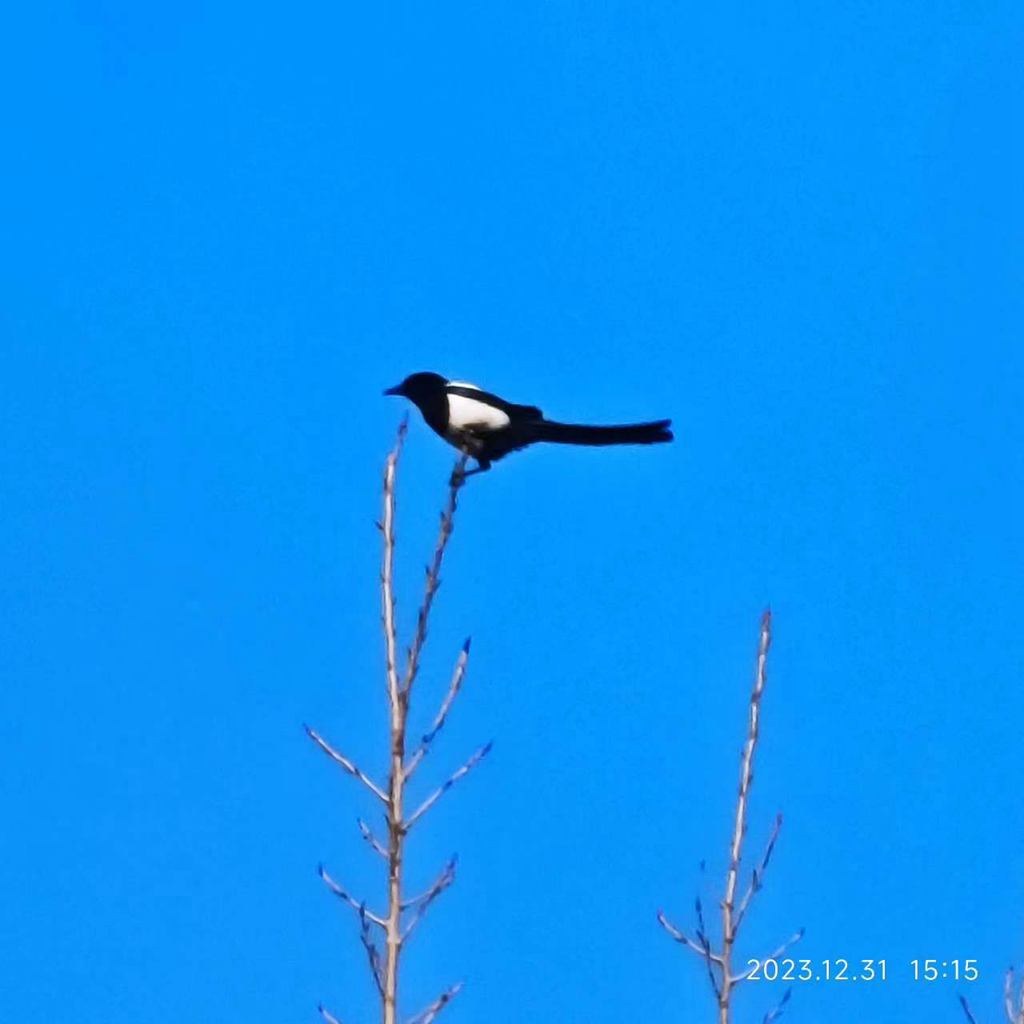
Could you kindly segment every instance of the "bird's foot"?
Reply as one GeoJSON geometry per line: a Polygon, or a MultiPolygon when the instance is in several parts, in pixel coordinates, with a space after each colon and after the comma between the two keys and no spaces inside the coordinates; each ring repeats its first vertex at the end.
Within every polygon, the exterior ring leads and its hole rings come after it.
{"type": "Polygon", "coordinates": [[[471,470],[466,470],[463,464],[457,465],[453,471],[450,478],[450,486],[454,487],[461,486],[468,477],[490,470],[490,463],[483,463],[471,470]]]}

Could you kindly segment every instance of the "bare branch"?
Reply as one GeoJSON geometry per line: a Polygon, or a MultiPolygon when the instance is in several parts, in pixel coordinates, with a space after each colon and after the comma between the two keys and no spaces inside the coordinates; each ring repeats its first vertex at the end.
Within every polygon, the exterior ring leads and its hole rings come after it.
{"type": "Polygon", "coordinates": [[[404,909],[415,908],[415,912],[406,927],[402,935],[402,944],[406,942],[435,899],[454,882],[457,861],[457,857],[453,856],[449,861],[428,890],[403,904],[404,909]]]}
{"type": "Polygon", "coordinates": [[[1008,1024],[1017,1024],[1013,1003],[1014,968],[1011,965],[1008,969],[1004,978],[1004,1008],[1008,1024]]]}
{"type": "Polygon", "coordinates": [[[783,821],[781,813],[776,816],[774,825],[759,865],[753,869],[750,883],[744,894],[737,911],[733,930],[737,934],[753,898],[760,890],[763,884],[763,879],[780,833],[783,821]]]}
{"type": "Polygon", "coordinates": [[[328,874],[321,863],[318,867],[318,874],[330,890],[338,897],[348,904],[362,917],[366,918],[382,928],[385,924],[383,918],[371,912],[367,909],[364,901],[357,900],[328,874]]]}
{"type": "Polygon", "coordinates": [[[341,1024],[340,1020],[334,1016],[321,1004],[318,1007],[318,1011],[326,1023],[327,1024],[341,1024]]]}
{"type": "MultiPolygon", "coordinates": [[[[672,938],[699,956],[704,962],[710,984],[716,998],[718,1024],[729,1024],[732,1019],[732,993],[736,985],[749,977],[749,972],[734,975],[732,968],[735,945],[740,928],[756,896],[763,886],[765,876],[781,831],[782,815],[777,816],[762,855],[751,875],[749,884],[738,899],[737,889],[747,827],[748,810],[754,774],[755,755],[760,733],[761,703],[767,680],[767,657],[771,642],[771,613],[767,609],[761,617],[755,673],[748,703],[746,738],[741,753],[737,797],[723,894],[719,904],[721,912],[721,947],[713,948],[706,924],[702,901],[699,895],[695,899],[697,929],[692,937],[668,921],[662,912],[658,911],[658,920],[672,938]]],[[[763,1019],[762,1024],[773,1024],[781,1015],[791,995],[789,989],[780,1001],[763,1019]]],[[[769,958],[778,958],[804,935],[802,928],[771,954],[769,958]]]]}
{"type": "Polygon", "coordinates": [[[703,951],[709,982],[718,1002],[721,1003],[722,990],[712,968],[713,956],[722,974],[723,984],[727,976],[728,970],[723,954],[712,954],[711,944],[707,934],[702,903],[699,893],[695,899],[695,911],[698,923],[697,940],[703,951]]]}
{"type": "Polygon", "coordinates": [[[410,909],[424,902],[434,898],[437,894],[453,882],[458,859],[457,855],[453,855],[428,889],[416,896],[402,902],[402,910],[410,909]]]}
{"type": "Polygon", "coordinates": [[[458,993],[461,989],[463,983],[459,982],[452,986],[443,993],[429,1006],[411,1019],[407,1024],[431,1024],[445,1007],[458,993]]]}
{"type": "Polygon", "coordinates": [[[368,916],[364,911],[360,916],[360,939],[367,954],[371,973],[382,1002],[386,1002],[384,976],[379,952],[371,936],[368,916]]]}
{"type": "MultiPolygon", "coordinates": [[[[490,751],[490,744],[480,749],[406,820],[404,807],[406,782],[429,751],[431,744],[444,726],[463,681],[469,654],[469,641],[463,646],[446,694],[431,725],[410,757],[406,756],[408,714],[412,687],[416,678],[445,553],[452,532],[459,492],[465,480],[466,453],[459,459],[452,474],[435,549],[427,569],[423,595],[404,673],[398,665],[398,630],[396,614],[395,561],[396,485],[397,469],[408,423],[403,419],[394,446],[386,459],[383,477],[383,511],[378,525],[382,535],[381,584],[381,623],[383,632],[389,719],[388,777],[386,786],[381,787],[307,725],[306,732],[323,751],[350,774],[357,778],[385,805],[386,833],[378,837],[361,817],[356,820],[363,840],[387,862],[387,912],[382,916],[371,912],[320,867],[320,875],[330,890],[359,914],[360,936],[381,1003],[381,1024],[399,1024],[399,967],[403,945],[438,896],[455,881],[454,857],[426,891],[411,900],[403,899],[405,849],[409,828],[457,781],[464,776],[490,751]],[[384,937],[378,949],[370,925],[380,927],[384,937]]],[[[416,1024],[430,1024],[460,989],[456,984],[413,1019],[416,1024]]],[[[340,1024],[323,1007],[319,1008],[326,1024],[340,1024]]]]}
{"type": "Polygon", "coordinates": [[[386,459],[383,482],[384,503],[380,527],[383,535],[381,581],[382,608],[381,616],[385,642],[386,674],[389,700],[393,707],[398,700],[400,684],[397,656],[397,629],[395,612],[394,567],[395,537],[394,527],[395,511],[395,480],[398,462],[407,430],[408,418],[403,416],[398,432],[394,448],[386,459]]]}
{"type": "MultiPolygon", "coordinates": [[[[786,951],[802,939],[805,932],[805,928],[800,928],[786,940],[764,957],[758,958],[760,963],[768,960],[776,960],[783,956],[786,951]]],[[[738,975],[733,975],[730,980],[734,985],[746,980],[752,972],[753,968],[738,975]]]]}
{"type": "Polygon", "coordinates": [[[762,616],[754,680],[749,703],[747,736],[742,755],[733,834],[730,846],[729,862],[724,896],[721,904],[722,916],[722,955],[724,960],[722,990],[719,1000],[720,1024],[728,1024],[730,989],[732,985],[731,956],[737,933],[734,912],[737,881],[745,835],[749,795],[753,779],[754,757],[759,736],[761,699],[766,683],[767,656],[771,641],[771,612],[766,610],[762,616]]]}
{"type": "Polygon", "coordinates": [[[467,455],[463,454],[457,462],[449,482],[449,491],[447,504],[441,514],[439,532],[431,563],[427,568],[423,599],[418,612],[416,630],[408,652],[406,671],[401,691],[407,698],[417,675],[419,660],[426,638],[429,617],[435,595],[440,584],[440,572],[448,541],[452,533],[459,492],[464,483],[467,455]]]}
{"type": "Polygon", "coordinates": [[[404,823],[405,830],[409,830],[453,785],[468,774],[490,751],[492,747],[492,742],[488,742],[474,753],[462,766],[428,797],[423,802],[404,823]]]}
{"type": "Polygon", "coordinates": [[[695,898],[695,912],[698,923],[697,934],[698,941],[705,947],[709,947],[710,943],[707,934],[707,930],[704,917],[702,900],[698,894],[695,898]]]}
{"type": "Polygon", "coordinates": [[[388,856],[388,852],[376,838],[366,823],[361,818],[357,818],[357,824],[363,838],[371,848],[386,860],[388,856]]]}
{"type": "Polygon", "coordinates": [[[430,729],[422,738],[418,747],[409,760],[405,770],[406,779],[410,778],[426,754],[430,746],[444,725],[451,707],[461,687],[469,657],[471,638],[467,638],[459,654],[448,690],[430,729]]]}
{"type": "Polygon", "coordinates": [[[709,945],[701,944],[687,935],[668,920],[663,911],[659,910],[657,914],[657,920],[671,937],[676,941],[686,946],[703,959],[707,959],[716,964],[721,965],[721,957],[710,950],[709,945]]]}
{"type": "Polygon", "coordinates": [[[801,927],[767,956],[761,959],[778,959],[794,945],[801,941],[805,934],[805,928],[801,927]]]}
{"type": "Polygon", "coordinates": [[[403,419],[396,445],[386,461],[383,488],[381,595],[389,711],[390,767],[388,783],[387,813],[388,910],[384,927],[385,933],[384,966],[376,959],[383,1014],[383,1024],[397,1024],[398,979],[401,938],[400,930],[404,834],[402,824],[404,789],[404,758],[408,701],[403,693],[397,659],[397,630],[395,616],[394,560],[395,542],[394,526],[396,501],[395,488],[396,471],[406,424],[403,419]]]}
{"type": "Polygon", "coordinates": [[[307,734],[328,756],[342,767],[347,772],[359,780],[379,799],[385,803],[389,802],[385,792],[364,773],[348,758],[332,747],[313,729],[307,725],[302,726],[307,734]]]}
{"type": "MultiPolygon", "coordinates": [[[[440,531],[431,563],[427,570],[423,599],[418,613],[416,629],[409,651],[404,679],[399,679],[395,651],[393,555],[394,551],[394,483],[397,447],[385,473],[385,492],[383,525],[384,541],[383,567],[381,576],[388,665],[388,686],[390,710],[390,762],[387,808],[388,911],[385,926],[385,957],[382,998],[383,1024],[398,1024],[398,976],[402,945],[409,932],[402,930],[402,887],[405,841],[410,823],[404,819],[405,786],[407,778],[406,751],[408,709],[419,660],[426,639],[429,616],[440,580],[440,571],[448,541],[452,532],[459,491],[464,482],[465,454],[459,461],[449,483],[448,501],[441,515],[440,531]]],[[[423,915],[419,908],[413,924],[423,915]]]]}

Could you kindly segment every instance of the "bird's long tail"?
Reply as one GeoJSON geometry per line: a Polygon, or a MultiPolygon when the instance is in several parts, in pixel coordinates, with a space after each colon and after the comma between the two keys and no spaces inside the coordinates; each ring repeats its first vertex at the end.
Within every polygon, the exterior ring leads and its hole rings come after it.
{"type": "Polygon", "coordinates": [[[600,446],[631,444],[650,444],[668,442],[673,439],[669,419],[644,423],[608,426],[594,426],[571,424],[542,420],[530,425],[535,434],[534,439],[538,441],[577,445],[600,446]]]}

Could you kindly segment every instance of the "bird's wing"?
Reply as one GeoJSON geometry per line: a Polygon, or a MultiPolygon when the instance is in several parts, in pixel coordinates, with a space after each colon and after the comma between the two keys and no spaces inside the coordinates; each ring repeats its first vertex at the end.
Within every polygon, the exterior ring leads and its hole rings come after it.
{"type": "Polygon", "coordinates": [[[474,402],[489,406],[502,412],[513,422],[521,421],[538,420],[543,417],[542,411],[537,407],[510,403],[496,395],[485,391],[467,382],[457,381],[450,381],[446,389],[448,395],[470,400],[474,402]]]}

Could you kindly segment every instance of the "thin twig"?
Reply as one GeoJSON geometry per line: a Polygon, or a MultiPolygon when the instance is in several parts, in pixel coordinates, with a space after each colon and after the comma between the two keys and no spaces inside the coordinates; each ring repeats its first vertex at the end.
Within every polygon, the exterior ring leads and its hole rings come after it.
{"type": "Polygon", "coordinates": [[[401,942],[401,904],[403,853],[405,830],[403,823],[404,769],[406,725],[408,702],[402,689],[397,662],[397,643],[393,568],[395,544],[394,524],[395,516],[395,475],[405,429],[404,420],[395,448],[387,459],[384,476],[382,528],[383,540],[381,579],[382,593],[382,621],[385,637],[386,671],[389,709],[390,749],[390,766],[387,801],[388,909],[385,927],[385,958],[382,995],[382,1024],[397,1024],[397,1005],[399,962],[401,942]]]}
{"type": "MultiPolygon", "coordinates": [[[[733,988],[749,976],[749,972],[734,975],[732,968],[735,945],[740,928],[756,896],[761,889],[781,831],[782,815],[778,815],[763,852],[741,897],[737,899],[738,880],[746,833],[749,803],[754,774],[754,760],[760,733],[761,703],[767,680],[767,657],[771,642],[771,612],[766,610],[761,619],[755,672],[749,700],[746,738],[741,755],[736,807],[723,895],[719,905],[722,916],[721,948],[713,948],[706,924],[702,900],[698,894],[694,901],[697,925],[693,938],[670,922],[662,912],[658,912],[658,921],[672,938],[696,954],[704,963],[718,1010],[718,1024],[730,1024],[733,988]]],[[[781,1016],[790,996],[789,989],[780,1001],[764,1018],[762,1024],[771,1024],[781,1016]]],[[[801,928],[768,957],[777,958],[804,935],[801,928]]]]}
{"type": "Polygon", "coordinates": [[[428,890],[404,904],[406,909],[414,909],[414,913],[404,929],[402,936],[402,943],[406,942],[425,914],[427,910],[437,897],[454,882],[457,858],[453,856],[428,890]]]}
{"type": "Polygon", "coordinates": [[[405,694],[409,693],[417,675],[420,655],[427,636],[428,621],[434,598],[440,583],[440,571],[449,538],[452,533],[459,492],[465,481],[464,471],[468,456],[463,454],[458,461],[450,479],[448,501],[441,514],[439,532],[432,560],[427,568],[423,599],[418,612],[416,630],[408,651],[407,664],[402,689],[405,694]]]}
{"type": "Polygon", "coordinates": [[[710,942],[708,938],[703,909],[703,903],[698,893],[695,899],[695,913],[697,920],[697,939],[703,948],[710,948],[710,942]]]}
{"type": "Polygon", "coordinates": [[[387,803],[388,797],[379,786],[375,783],[348,758],[331,746],[313,729],[307,725],[302,726],[307,734],[328,756],[342,767],[347,772],[363,783],[380,800],[387,803]]]}
{"type": "Polygon", "coordinates": [[[371,848],[383,858],[387,859],[388,854],[387,851],[375,836],[363,819],[357,817],[357,825],[363,838],[371,848]]]}
{"type": "Polygon", "coordinates": [[[961,994],[958,999],[970,1024],[977,1024],[977,1021],[972,1011],[966,998],[961,994]]]}
{"type": "Polygon", "coordinates": [[[488,742],[480,748],[454,773],[439,787],[427,797],[405,822],[407,832],[453,785],[468,774],[490,751],[492,747],[492,742],[488,742]]]}
{"type": "Polygon", "coordinates": [[[698,923],[697,934],[697,939],[700,944],[706,966],[709,982],[717,1000],[721,999],[722,990],[712,966],[713,961],[717,964],[724,979],[727,974],[727,966],[723,954],[713,954],[704,919],[702,900],[699,895],[695,899],[695,911],[698,923]]]}
{"type": "Polygon", "coordinates": [[[395,495],[395,480],[398,462],[407,430],[408,418],[404,417],[399,427],[395,446],[386,461],[383,481],[384,505],[380,526],[383,536],[381,577],[382,625],[385,642],[385,655],[389,702],[393,705],[397,701],[399,686],[399,674],[397,656],[397,630],[395,610],[394,563],[395,541],[394,523],[396,502],[395,495]]]}
{"type": "Polygon", "coordinates": [[[321,1004],[318,1007],[318,1011],[326,1023],[327,1024],[341,1024],[341,1021],[333,1015],[321,1004]]]}
{"type": "Polygon", "coordinates": [[[662,910],[658,910],[657,919],[664,929],[675,941],[685,945],[700,956],[717,964],[721,964],[721,956],[707,949],[669,921],[662,910]]]}
{"type": "Polygon", "coordinates": [[[330,890],[338,897],[348,904],[361,916],[382,928],[385,924],[384,919],[368,910],[364,902],[356,899],[329,875],[321,863],[318,867],[318,874],[330,890]]]}
{"type": "Polygon", "coordinates": [[[383,1002],[385,998],[384,980],[379,951],[372,939],[367,914],[360,914],[360,940],[367,954],[370,971],[379,994],[383,1002]]]}
{"type": "Polygon", "coordinates": [[[416,896],[403,901],[402,907],[405,911],[433,898],[453,881],[458,860],[457,855],[453,855],[428,889],[416,896]]]}
{"type": "Polygon", "coordinates": [[[471,642],[471,638],[467,638],[458,657],[447,692],[428,732],[424,734],[418,747],[409,759],[405,771],[406,779],[410,778],[426,754],[430,746],[443,727],[453,703],[460,690],[467,666],[471,642]]]}
{"type": "Polygon", "coordinates": [[[771,641],[771,613],[767,610],[762,616],[754,681],[749,704],[747,737],[742,755],[735,818],[724,897],[721,904],[722,916],[722,940],[723,974],[721,992],[719,998],[719,1024],[728,1024],[732,981],[731,961],[736,935],[736,927],[733,916],[738,875],[746,829],[747,810],[753,777],[754,757],[759,736],[760,716],[760,704],[766,681],[767,657],[771,641]]]}
{"type": "MultiPolygon", "coordinates": [[[[769,960],[777,960],[782,957],[785,952],[802,939],[805,932],[805,928],[800,928],[771,952],[765,956],[758,958],[758,962],[762,963],[769,960]]],[[[737,975],[732,975],[731,980],[732,984],[735,985],[748,979],[754,968],[752,968],[737,975]]]]}
{"type": "Polygon", "coordinates": [[[407,1024],[431,1024],[445,1007],[458,993],[461,989],[463,983],[459,982],[452,986],[444,992],[429,1006],[411,1019],[407,1024]]]}
{"type": "Polygon", "coordinates": [[[750,882],[740,902],[736,915],[733,929],[737,934],[753,898],[761,889],[766,871],[780,833],[783,821],[782,814],[778,813],[774,825],[759,865],[753,869],[750,882]]]}
{"type": "Polygon", "coordinates": [[[1013,996],[1014,970],[1011,965],[1008,969],[1004,978],[1004,1008],[1008,1024],[1016,1024],[1016,1019],[1013,1006],[1013,996]]]}

